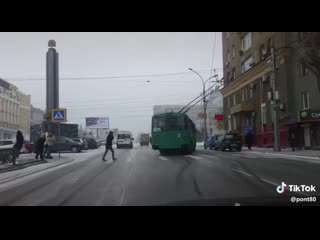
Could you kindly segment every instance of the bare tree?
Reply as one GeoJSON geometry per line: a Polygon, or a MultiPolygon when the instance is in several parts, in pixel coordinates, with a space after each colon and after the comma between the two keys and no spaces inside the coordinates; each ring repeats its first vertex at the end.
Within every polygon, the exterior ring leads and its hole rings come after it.
{"type": "Polygon", "coordinates": [[[317,81],[317,86],[320,94],[320,32],[305,32],[301,34],[301,35],[304,45],[304,47],[306,54],[305,62],[308,68],[315,76],[317,81]]]}

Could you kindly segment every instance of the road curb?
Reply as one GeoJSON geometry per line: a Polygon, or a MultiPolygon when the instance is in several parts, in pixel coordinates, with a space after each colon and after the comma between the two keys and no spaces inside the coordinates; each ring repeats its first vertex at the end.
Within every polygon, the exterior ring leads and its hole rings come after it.
{"type": "Polygon", "coordinates": [[[251,151],[251,153],[260,153],[269,155],[280,156],[290,157],[297,158],[303,158],[307,159],[320,160],[320,157],[319,156],[317,157],[304,156],[300,155],[295,155],[283,154],[275,153],[263,152],[255,151],[251,151]]]}
{"type": "Polygon", "coordinates": [[[76,160],[74,159],[72,159],[72,160],[52,166],[42,169],[38,170],[22,175],[12,178],[7,178],[3,181],[0,182],[0,185],[6,183],[22,178],[39,172],[43,171],[59,166],[70,163],[76,160]]]}

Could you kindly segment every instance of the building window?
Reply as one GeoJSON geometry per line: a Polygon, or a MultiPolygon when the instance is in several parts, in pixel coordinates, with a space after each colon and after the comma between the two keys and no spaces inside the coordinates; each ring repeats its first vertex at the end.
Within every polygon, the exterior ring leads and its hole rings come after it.
{"type": "Polygon", "coordinates": [[[236,118],[233,114],[232,118],[233,116],[233,129],[236,130],[237,129],[237,125],[236,118]]]}
{"type": "Polygon", "coordinates": [[[250,88],[249,95],[250,99],[254,98],[253,97],[253,93],[254,89],[252,88],[250,88]]]}
{"type": "Polygon", "coordinates": [[[261,120],[263,125],[266,124],[267,124],[266,108],[266,104],[261,104],[261,120]]]}
{"type": "Polygon", "coordinates": [[[309,92],[302,92],[302,108],[305,109],[309,109],[310,107],[309,96],[309,92]]]}
{"type": "Polygon", "coordinates": [[[227,80],[230,81],[231,79],[231,75],[229,71],[227,74],[227,80]]]}
{"type": "Polygon", "coordinates": [[[249,89],[245,88],[245,100],[248,100],[248,90],[249,89]]]}
{"type": "Polygon", "coordinates": [[[260,61],[263,61],[265,58],[267,54],[267,49],[266,51],[265,46],[263,43],[260,47],[259,56],[260,54],[260,61]]]}
{"type": "Polygon", "coordinates": [[[230,32],[226,32],[226,36],[228,40],[230,36],[230,32]]]}
{"type": "Polygon", "coordinates": [[[230,53],[228,49],[227,54],[227,62],[229,65],[230,61],[230,53]]]}
{"type": "Polygon", "coordinates": [[[301,76],[306,76],[308,72],[308,69],[305,63],[306,62],[301,62],[300,65],[300,72],[301,76]]]}
{"type": "Polygon", "coordinates": [[[246,101],[245,100],[245,90],[243,88],[241,92],[242,92],[242,102],[246,101]]]}
{"type": "Polygon", "coordinates": [[[251,48],[252,42],[251,36],[252,38],[251,32],[248,32],[244,37],[242,40],[242,49],[245,53],[247,51],[251,48]]]}
{"type": "Polygon", "coordinates": [[[233,68],[231,73],[231,77],[234,81],[236,79],[235,68],[233,68]]]}
{"type": "Polygon", "coordinates": [[[236,94],[234,94],[233,97],[233,105],[236,105],[236,94]]]}
{"type": "Polygon", "coordinates": [[[235,48],[233,44],[232,49],[232,58],[235,58],[235,48]]]}
{"type": "Polygon", "coordinates": [[[228,97],[227,100],[227,105],[230,109],[231,105],[230,107],[231,104],[230,103],[230,97],[228,97]]]}
{"type": "Polygon", "coordinates": [[[253,57],[251,56],[242,63],[242,73],[246,72],[247,71],[252,67],[253,61],[253,57]]]}

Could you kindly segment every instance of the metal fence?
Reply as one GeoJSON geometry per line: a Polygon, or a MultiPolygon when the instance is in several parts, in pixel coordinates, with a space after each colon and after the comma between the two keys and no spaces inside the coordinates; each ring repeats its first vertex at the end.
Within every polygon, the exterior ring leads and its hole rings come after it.
{"type": "Polygon", "coordinates": [[[15,149],[13,148],[2,148],[4,149],[0,149],[0,165],[11,164],[15,165],[16,163],[16,158],[15,149]]]}

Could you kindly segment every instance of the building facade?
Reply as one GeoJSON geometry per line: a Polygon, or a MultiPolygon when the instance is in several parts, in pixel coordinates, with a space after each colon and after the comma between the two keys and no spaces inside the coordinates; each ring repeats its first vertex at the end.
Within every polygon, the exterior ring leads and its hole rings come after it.
{"type": "Polygon", "coordinates": [[[45,111],[38,108],[35,108],[35,107],[31,105],[31,118],[30,122],[31,126],[38,124],[42,124],[42,123],[44,119],[44,117],[45,111]]]}
{"type": "Polygon", "coordinates": [[[20,111],[19,113],[20,98],[18,88],[2,79],[0,79],[0,139],[11,139],[15,138],[16,132],[19,128],[20,120],[19,122],[19,117],[20,111]]]}
{"type": "Polygon", "coordinates": [[[16,135],[17,130],[20,130],[23,134],[25,139],[28,140],[30,139],[30,120],[31,96],[23,93],[19,91],[17,87],[13,85],[2,79],[0,79],[0,139],[14,139],[16,135]]]}
{"type": "Polygon", "coordinates": [[[30,140],[31,114],[31,96],[29,95],[27,95],[21,92],[19,92],[20,99],[19,103],[19,129],[22,133],[24,137],[25,140],[30,140]]]}
{"type": "MultiPolygon", "coordinates": [[[[300,112],[303,110],[319,109],[319,91],[315,90],[316,81],[303,64],[304,54],[303,47],[301,47],[301,34],[298,32],[225,32],[222,34],[223,40],[223,53],[225,85],[222,91],[224,104],[225,122],[225,126],[228,131],[234,131],[244,136],[248,130],[253,130],[255,137],[255,145],[262,147],[272,147],[274,142],[273,125],[270,97],[273,67],[272,66],[271,49],[275,49],[275,88],[278,94],[275,96],[278,100],[277,109],[279,117],[280,133],[280,145],[284,147],[288,146],[288,137],[290,132],[293,131],[297,134],[297,146],[303,148],[307,148],[305,138],[311,138],[307,133],[312,136],[319,131],[316,122],[313,127],[308,123],[304,129],[301,122],[300,112]]],[[[313,142],[315,146],[320,139],[314,138],[313,142]]]]}

